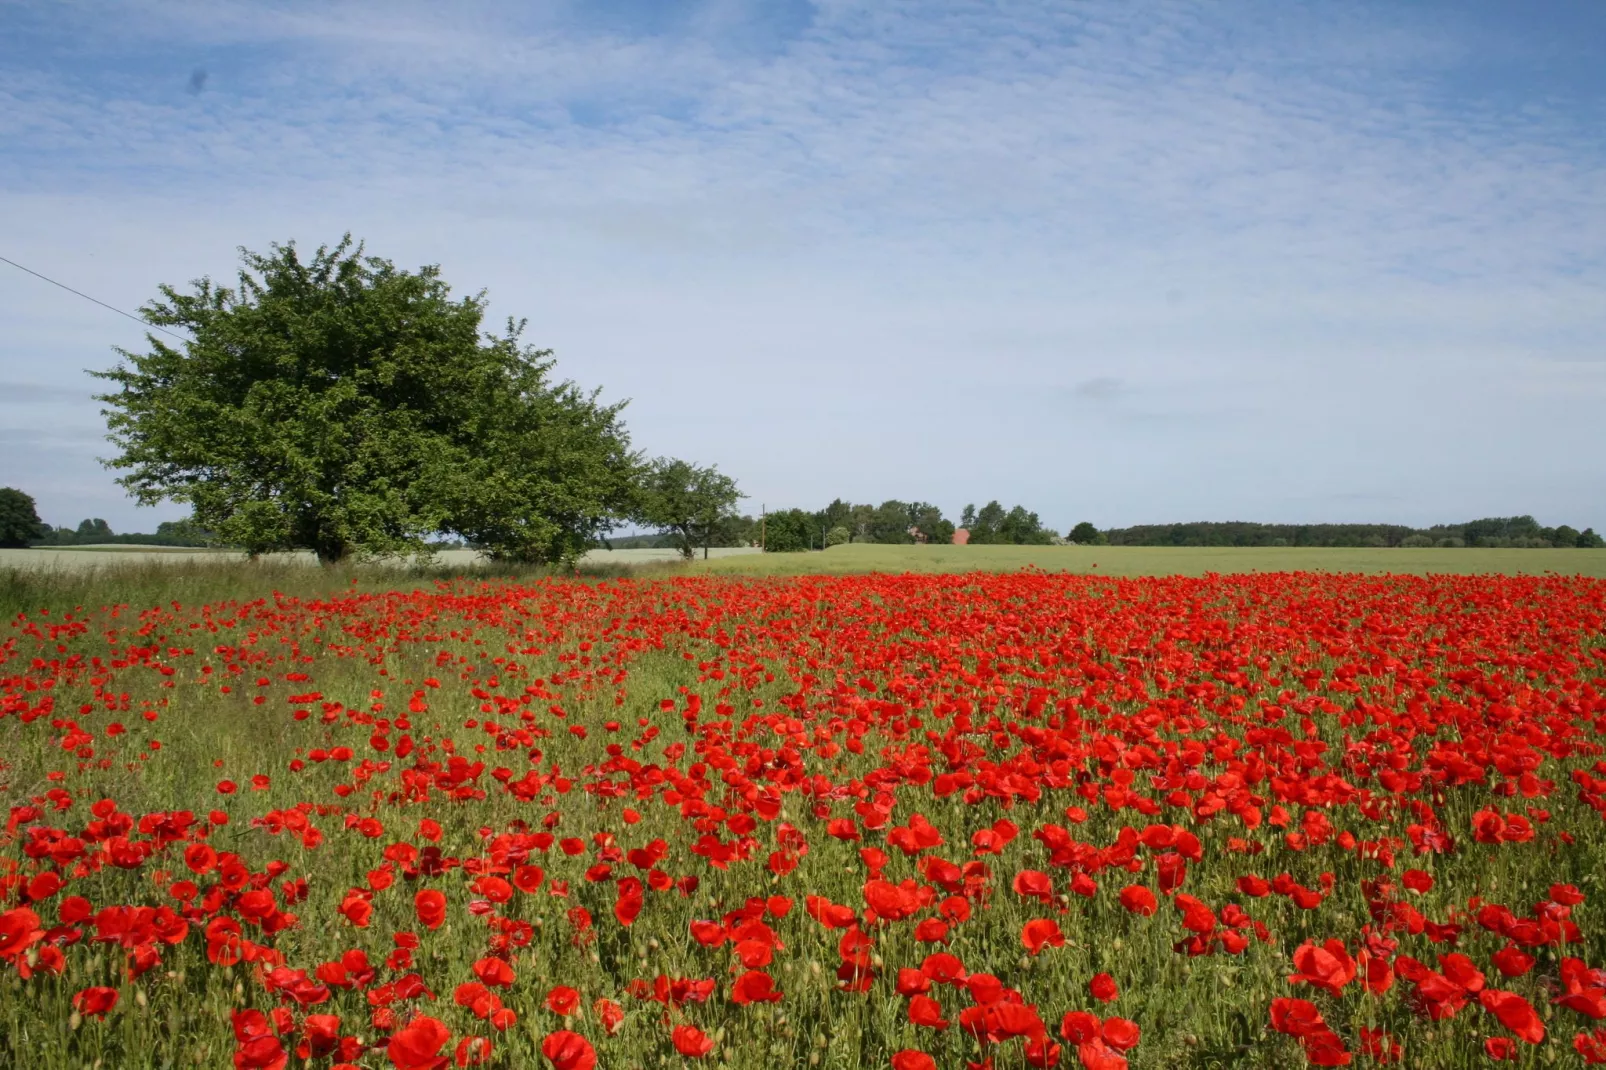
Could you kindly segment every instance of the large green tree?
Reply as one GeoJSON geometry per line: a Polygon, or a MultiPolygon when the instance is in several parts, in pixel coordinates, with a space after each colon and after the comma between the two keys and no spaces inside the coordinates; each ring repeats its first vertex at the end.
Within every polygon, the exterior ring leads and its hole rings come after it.
{"type": "Polygon", "coordinates": [[[244,250],[236,286],[198,279],[187,293],[168,285],[141,311],[152,325],[186,331],[190,338],[177,346],[151,334],[148,352],[118,351],[124,361],[99,375],[117,389],[100,397],[119,455],[106,463],[125,472],[119,481],[143,503],[171,500],[191,505],[195,521],[221,541],[254,553],[307,548],[328,564],[348,555],[423,552],[437,533],[459,533],[499,557],[554,562],[573,559],[624,513],[637,467],[616,407],[551,377],[550,353],[523,346],[517,323],[495,338],[481,333],[485,295],[454,299],[435,266],[407,272],[365,251],[348,236],[305,259],[291,242],[262,255],[244,250]]]}
{"type": "Polygon", "coordinates": [[[732,478],[719,472],[715,466],[701,466],[679,459],[659,458],[646,467],[639,480],[633,519],[673,538],[683,557],[690,560],[698,547],[703,547],[706,558],[708,547],[728,529],[736,525],[735,505],[743,496],[732,478]]]}
{"type": "Polygon", "coordinates": [[[0,547],[19,548],[28,546],[32,541],[43,537],[51,530],[40,519],[37,513],[35,500],[31,496],[16,488],[5,487],[0,489],[0,547]]]}

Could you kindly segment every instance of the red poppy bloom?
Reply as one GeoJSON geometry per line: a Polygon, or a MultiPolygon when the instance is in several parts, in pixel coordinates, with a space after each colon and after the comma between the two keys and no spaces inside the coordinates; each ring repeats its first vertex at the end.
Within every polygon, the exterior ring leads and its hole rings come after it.
{"type": "Polygon", "coordinates": [[[597,1061],[596,1053],[590,1042],[580,1034],[569,1030],[559,1030],[547,1035],[542,1041],[541,1052],[556,1070],[593,1070],[597,1061]]]}
{"type": "Polygon", "coordinates": [[[1321,947],[1308,940],[1294,952],[1293,961],[1298,972],[1288,978],[1291,983],[1308,983],[1338,997],[1343,987],[1356,978],[1356,961],[1348,954],[1342,941],[1330,938],[1321,947]]]}
{"type": "Polygon", "coordinates": [[[387,1056],[398,1070],[437,1070],[447,1064],[448,1058],[438,1054],[450,1039],[450,1032],[442,1021],[420,1014],[392,1036],[386,1048],[387,1056]]]}
{"type": "Polygon", "coordinates": [[[1122,889],[1118,897],[1121,906],[1129,912],[1143,916],[1152,916],[1158,908],[1158,901],[1149,889],[1140,885],[1131,885],[1122,889]]]}
{"type": "Polygon", "coordinates": [[[1534,1008],[1521,996],[1515,993],[1491,989],[1485,989],[1479,993],[1479,1002],[1500,1021],[1502,1025],[1526,1043],[1539,1044],[1545,1036],[1545,1027],[1534,1008]]]}
{"type": "Polygon", "coordinates": [[[507,987],[512,985],[515,979],[515,974],[510,964],[500,958],[486,957],[473,962],[471,969],[481,983],[493,987],[507,987]]]}
{"type": "Polygon", "coordinates": [[[419,891],[414,898],[415,913],[420,924],[433,931],[440,928],[444,922],[447,902],[444,893],[435,889],[425,889],[419,891]]]}
{"type": "Polygon", "coordinates": [[[695,1026],[687,1025],[677,1025],[672,1031],[671,1037],[674,1048],[682,1055],[689,1058],[702,1058],[713,1050],[714,1042],[695,1026]]]}
{"type": "Polygon", "coordinates": [[[106,987],[90,987],[81,990],[72,997],[72,1004],[82,1015],[103,1018],[117,1005],[119,997],[118,990],[106,987]]]}
{"type": "Polygon", "coordinates": [[[946,1029],[950,1023],[943,1018],[941,1006],[936,1000],[924,995],[915,995],[910,999],[907,1012],[908,1020],[914,1025],[938,1029],[946,1029]]]}
{"type": "Polygon", "coordinates": [[[1111,1017],[1104,1021],[1101,1028],[1101,1036],[1106,1043],[1120,1051],[1126,1051],[1137,1045],[1141,1038],[1141,1029],[1137,1023],[1125,1018],[1111,1017]]]}
{"type": "Polygon", "coordinates": [[[1066,939],[1057,921],[1050,919],[1034,919],[1025,923],[1022,929],[1021,938],[1022,945],[1033,955],[1040,953],[1045,946],[1060,947],[1064,946],[1066,939]]]}
{"type": "Polygon", "coordinates": [[[1019,895],[1029,898],[1033,898],[1046,903],[1052,901],[1053,893],[1052,882],[1048,875],[1040,871],[1027,869],[1017,873],[1012,882],[1012,888],[1019,895]]]}
{"type": "Polygon", "coordinates": [[[732,1002],[738,1005],[766,1002],[779,1002],[783,994],[773,988],[773,980],[769,974],[756,970],[749,970],[741,975],[732,985],[731,996],[732,1002]]]}
{"type": "Polygon", "coordinates": [[[1295,1036],[1301,1036],[1314,1031],[1326,1028],[1324,1019],[1314,1004],[1302,999],[1282,997],[1273,1000],[1270,1007],[1271,1025],[1276,1031],[1295,1036]]]}

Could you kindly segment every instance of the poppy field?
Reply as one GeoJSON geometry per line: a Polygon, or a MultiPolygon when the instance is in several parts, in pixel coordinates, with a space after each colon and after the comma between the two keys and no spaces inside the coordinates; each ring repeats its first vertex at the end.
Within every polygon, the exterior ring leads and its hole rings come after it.
{"type": "Polygon", "coordinates": [[[1276,575],[1112,578],[1022,574],[442,582],[427,588],[21,612],[0,631],[0,1065],[23,1067],[435,1070],[446,1067],[1018,1068],[1606,1065],[1606,581],[1575,577],[1276,575]]]}

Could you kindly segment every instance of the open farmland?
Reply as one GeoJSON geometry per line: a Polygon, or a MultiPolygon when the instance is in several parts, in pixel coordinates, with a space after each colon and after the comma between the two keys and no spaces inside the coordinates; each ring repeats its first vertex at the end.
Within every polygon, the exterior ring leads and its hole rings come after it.
{"type": "Polygon", "coordinates": [[[1281,575],[1126,579],[1028,573],[756,580],[702,575],[602,582],[444,583],[418,590],[122,605],[18,614],[0,638],[0,773],[10,810],[0,850],[0,1064],[23,1067],[652,1067],[1118,1067],[1475,1066],[1497,1056],[1535,1067],[1606,1061],[1606,833],[1606,584],[1587,578],[1281,575]]]}
{"type": "Polygon", "coordinates": [[[876,572],[954,573],[972,571],[1016,571],[1024,568],[1115,576],[1150,576],[1322,571],[1338,573],[1399,574],[1561,574],[1606,577],[1606,550],[1269,547],[1025,546],[1004,545],[933,546],[854,543],[823,551],[720,559],[695,567],[712,572],[774,575],[843,574],[876,572]]]}
{"type": "MultiPolygon", "coordinates": [[[[129,545],[41,547],[23,549],[0,548],[0,569],[30,569],[50,571],[75,571],[138,564],[196,562],[223,564],[245,562],[247,555],[239,551],[202,548],[129,545]]],[[[658,549],[597,549],[581,558],[585,567],[609,568],[673,562],[679,559],[678,551],[658,549]]],[[[436,552],[431,560],[438,566],[460,569],[476,567],[486,564],[486,556],[474,550],[452,549],[436,552]]],[[[261,555],[270,564],[317,565],[316,555],[304,551],[261,555]]],[[[714,548],[709,551],[710,559],[755,555],[758,550],[744,548],[714,548]]],[[[398,558],[393,563],[407,562],[407,558],[398,558]]]]}

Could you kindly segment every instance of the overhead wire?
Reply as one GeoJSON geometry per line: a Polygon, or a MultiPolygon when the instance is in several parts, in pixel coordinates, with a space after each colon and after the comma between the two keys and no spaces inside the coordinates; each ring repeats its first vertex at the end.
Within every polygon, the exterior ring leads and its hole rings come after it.
{"type": "Polygon", "coordinates": [[[149,329],[159,331],[181,341],[189,341],[185,337],[174,332],[153,324],[142,318],[107,303],[3,256],[0,256],[0,261],[42,280],[143,325],[149,329]]]}

